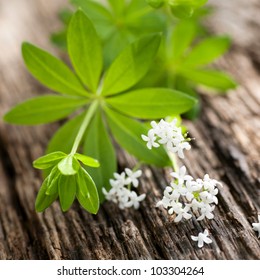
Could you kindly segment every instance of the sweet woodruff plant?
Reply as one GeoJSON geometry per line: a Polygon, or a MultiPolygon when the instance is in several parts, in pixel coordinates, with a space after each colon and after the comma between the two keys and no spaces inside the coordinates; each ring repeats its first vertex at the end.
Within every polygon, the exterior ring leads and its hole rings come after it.
{"type": "MultiPolygon", "coordinates": [[[[61,34],[52,37],[53,41],[67,51],[72,67],[45,51],[29,43],[22,44],[22,52],[25,64],[32,75],[53,92],[27,100],[11,109],[4,117],[6,122],[21,125],[36,125],[49,123],[66,118],[66,122],[59,128],[50,141],[45,155],[34,161],[33,166],[44,171],[45,178],[36,199],[36,210],[42,212],[59,198],[62,211],[68,211],[76,198],[83,208],[91,213],[97,213],[100,204],[105,198],[119,204],[120,209],[131,207],[138,209],[146,194],[138,194],[133,189],[138,188],[142,171],[137,168],[133,170],[127,168],[121,173],[117,173],[117,160],[114,141],[142,164],[145,163],[160,167],[173,166],[172,181],[165,189],[163,198],[156,206],[162,205],[171,214],[175,214],[175,223],[198,214],[197,219],[212,219],[214,207],[218,202],[217,197],[219,182],[205,175],[203,179],[194,179],[187,174],[184,166],[178,169],[173,155],[178,155],[182,160],[186,152],[191,149],[190,139],[180,126],[181,115],[195,109],[198,103],[197,86],[202,85],[223,91],[235,87],[235,83],[227,74],[211,69],[207,66],[228,49],[230,43],[227,37],[215,37],[198,40],[198,36],[205,33],[198,23],[200,16],[199,9],[207,0],[194,0],[144,1],[138,0],[122,1],[109,0],[106,2],[71,0],[78,10],[66,13],[65,27],[61,34]],[[183,18],[177,21],[173,16],[183,18]]],[[[207,240],[201,234],[201,240],[207,240]]]]}

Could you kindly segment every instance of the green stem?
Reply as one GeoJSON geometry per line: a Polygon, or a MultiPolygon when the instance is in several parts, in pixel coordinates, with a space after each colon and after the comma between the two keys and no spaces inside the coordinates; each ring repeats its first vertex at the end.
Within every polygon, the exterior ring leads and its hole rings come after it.
{"type": "Polygon", "coordinates": [[[74,155],[77,151],[81,141],[86,129],[90,122],[98,106],[98,100],[95,100],[90,106],[83,121],[78,133],[76,137],[70,154],[74,155]]]}
{"type": "Polygon", "coordinates": [[[177,172],[179,171],[179,167],[177,163],[176,155],[172,153],[168,153],[169,156],[171,160],[173,169],[176,173],[177,172]]]}

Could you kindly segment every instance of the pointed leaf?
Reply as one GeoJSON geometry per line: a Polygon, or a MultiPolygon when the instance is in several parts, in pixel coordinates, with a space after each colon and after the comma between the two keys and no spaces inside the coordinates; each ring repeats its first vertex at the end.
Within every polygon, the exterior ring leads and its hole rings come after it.
{"type": "Polygon", "coordinates": [[[33,162],[33,167],[39,169],[47,169],[59,162],[62,158],[66,157],[66,154],[58,151],[59,152],[54,152],[41,157],[37,159],[33,162]]]}
{"type": "Polygon", "coordinates": [[[110,67],[104,79],[103,91],[103,95],[112,95],[123,91],[133,86],[146,74],[149,69],[160,44],[160,35],[151,35],[149,36],[145,36],[130,45],[118,56],[110,67]]]}
{"type": "Polygon", "coordinates": [[[46,95],[38,97],[29,99],[26,101],[19,104],[10,110],[4,117],[5,122],[21,125],[32,125],[43,124],[55,121],[63,118],[70,114],[78,108],[86,104],[86,100],[82,99],[70,98],[61,96],[53,95],[46,95]]]}
{"type": "Polygon", "coordinates": [[[50,153],[59,150],[65,153],[69,154],[71,150],[76,137],[81,125],[83,120],[85,116],[85,113],[83,113],[66,122],[63,126],[58,129],[52,138],[48,145],[48,147],[46,153],[50,153]]]}
{"type": "Polygon", "coordinates": [[[71,206],[75,198],[76,192],[76,177],[74,176],[60,176],[58,184],[59,196],[60,203],[62,211],[64,212],[68,210],[71,206]]]}
{"type": "Polygon", "coordinates": [[[110,139],[106,128],[104,123],[100,112],[98,112],[92,121],[87,131],[85,140],[84,149],[84,154],[88,155],[98,160],[100,164],[100,168],[86,168],[89,173],[95,182],[98,189],[99,194],[100,198],[100,202],[104,200],[104,195],[101,188],[105,187],[107,190],[111,187],[109,183],[109,179],[112,178],[114,172],[116,172],[117,167],[116,156],[115,151],[110,139]]]}
{"type": "Polygon", "coordinates": [[[185,51],[189,48],[196,34],[197,27],[195,23],[196,22],[182,20],[176,25],[172,34],[171,43],[172,48],[170,51],[172,54],[173,59],[176,59],[183,55],[185,51]]]}
{"type": "Polygon", "coordinates": [[[22,48],[22,52],[25,63],[27,67],[31,74],[43,84],[49,88],[60,93],[71,95],[79,95],[84,96],[89,95],[75,74],[70,70],[68,66],[63,63],[62,61],[43,50],[31,44],[27,43],[23,43],[22,48]]]}
{"type": "Polygon", "coordinates": [[[91,157],[86,156],[78,153],[77,152],[74,156],[77,160],[81,161],[84,165],[92,167],[98,167],[100,166],[99,162],[95,159],[91,157]]]}
{"type": "Polygon", "coordinates": [[[227,37],[212,37],[214,38],[210,38],[206,39],[200,43],[195,47],[192,50],[187,56],[182,66],[186,68],[187,67],[197,67],[202,66],[208,64],[212,62],[223,54],[229,49],[230,45],[230,39],[227,37]]]}
{"type": "Polygon", "coordinates": [[[64,158],[64,159],[59,162],[58,167],[59,171],[64,175],[75,175],[78,171],[80,167],[80,166],[79,162],[75,159],[73,155],[69,155],[64,158]]]}
{"type": "Polygon", "coordinates": [[[236,88],[237,84],[229,75],[223,72],[221,72],[213,70],[204,70],[206,71],[200,70],[188,70],[181,73],[187,78],[199,84],[201,84],[218,90],[225,91],[229,89],[231,89],[236,88]]]}
{"type": "Polygon", "coordinates": [[[106,109],[106,113],[108,121],[109,126],[111,130],[116,141],[125,149],[131,154],[140,160],[149,164],[152,164],[160,167],[169,166],[172,164],[167,154],[162,146],[160,148],[149,150],[146,145],[146,143],[142,140],[141,135],[143,134],[147,135],[148,131],[147,126],[140,122],[124,116],[110,109],[106,109]]]}
{"type": "Polygon", "coordinates": [[[186,112],[188,110],[196,103],[196,99],[190,96],[178,91],[165,88],[148,88],[146,89],[136,90],[112,97],[106,99],[106,102],[117,110],[127,115],[138,118],[145,119],[156,119],[163,118],[167,116],[174,115],[186,112]]]}
{"type": "Polygon", "coordinates": [[[61,174],[57,166],[55,166],[51,171],[48,177],[47,178],[48,182],[47,180],[48,187],[46,191],[46,195],[53,195],[57,193],[58,193],[58,181],[61,175],[61,174]]]}
{"type": "Polygon", "coordinates": [[[86,86],[94,93],[97,89],[102,69],[103,61],[101,45],[100,41],[96,33],[96,31],[92,23],[83,11],[78,10],[73,16],[70,22],[68,30],[68,49],[71,60],[74,67],[77,73],[86,86]]]}
{"type": "Polygon", "coordinates": [[[99,3],[95,0],[71,0],[71,1],[76,7],[81,8],[93,23],[98,34],[102,40],[104,40],[108,39],[115,28],[113,15],[110,12],[105,6],[99,3]]]}
{"type": "Polygon", "coordinates": [[[49,178],[46,178],[43,183],[38,193],[35,204],[35,208],[37,212],[42,212],[47,208],[57,199],[58,195],[58,193],[56,193],[52,195],[46,195],[46,191],[48,187],[47,183],[48,179],[49,178]]]}
{"type": "Polygon", "coordinates": [[[99,207],[99,198],[96,186],[93,180],[86,170],[82,169],[81,168],[77,175],[77,190],[76,195],[79,202],[84,209],[93,214],[97,214],[99,207]]]}

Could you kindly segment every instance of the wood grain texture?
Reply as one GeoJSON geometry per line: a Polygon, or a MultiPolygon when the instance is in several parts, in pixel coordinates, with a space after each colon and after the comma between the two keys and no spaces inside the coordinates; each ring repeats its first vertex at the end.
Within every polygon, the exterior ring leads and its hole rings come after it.
{"type": "MultiPolygon", "coordinates": [[[[227,96],[202,96],[203,108],[200,119],[194,123],[186,122],[191,135],[194,139],[191,152],[186,153],[185,163],[191,175],[198,177],[206,173],[223,182],[224,186],[219,195],[219,204],[215,209],[215,220],[198,222],[194,219],[176,225],[164,210],[155,208],[155,204],[162,196],[162,192],[168,181],[169,170],[160,170],[148,167],[143,167],[144,175],[141,182],[140,192],[147,192],[147,197],[139,211],[130,209],[122,211],[114,204],[106,202],[96,216],[88,214],[75,203],[71,210],[64,214],[56,203],[42,214],[35,213],[34,206],[35,198],[41,182],[40,173],[32,168],[31,162],[43,153],[49,139],[58,125],[56,124],[34,127],[21,127],[11,126],[0,121],[0,259],[260,259],[260,242],[251,226],[260,211],[260,160],[259,156],[260,146],[260,73],[260,21],[259,17],[260,7],[258,0],[242,1],[211,0],[212,4],[218,7],[215,14],[207,22],[213,33],[228,33],[234,38],[234,44],[229,54],[219,62],[219,66],[233,74],[240,85],[238,89],[230,92],[227,96]],[[209,230],[213,243],[200,250],[190,238],[191,234],[196,235],[205,228],[209,230]]],[[[8,1],[0,0],[0,117],[13,105],[29,97],[46,92],[45,88],[40,85],[29,75],[23,64],[20,52],[21,41],[29,41],[58,55],[57,51],[48,41],[49,34],[59,28],[59,23],[55,14],[68,2],[63,0],[14,0],[8,1]]],[[[135,160],[119,150],[118,155],[121,168],[134,166],[135,160]]]]}

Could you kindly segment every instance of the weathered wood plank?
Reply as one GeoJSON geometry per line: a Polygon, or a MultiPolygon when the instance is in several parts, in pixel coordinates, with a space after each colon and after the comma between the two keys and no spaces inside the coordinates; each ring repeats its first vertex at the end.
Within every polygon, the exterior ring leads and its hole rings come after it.
{"type": "MultiPolygon", "coordinates": [[[[192,151],[188,153],[185,163],[192,175],[201,176],[206,172],[224,183],[224,188],[220,190],[219,204],[215,211],[216,217],[213,221],[198,222],[194,219],[190,221],[176,225],[164,211],[154,207],[168,181],[167,171],[147,167],[143,168],[144,174],[141,185],[141,192],[147,192],[147,197],[139,211],[118,209],[116,205],[106,202],[96,216],[90,215],[75,204],[69,212],[62,214],[57,203],[42,214],[35,213],[34,208],[35,197],[41,182],[40,173],[31,168],[31,162],[42,154],[48,140],[57,126],[56,124],[36,127],[20,127],[10,126],[0,121],[0,259],[260,259],[260,244],[251,226],[260,210],[260,185],[259,174],[260,166],[259,151],[260,123],[259,119],[260,97],[259,57],[260,53],[258,32],[260,24],[258,17],[253,17],[260,9],[257,0],[251,0],[246,3],[236,1],[236,11],[232,7],[234,1],[215,0],[211,1],[220,8],[208,23],[213,32],[234,34],[234,45],[232,51],[220,62],[221,66],[232,73],[241,86],[227,96],[203,96],[203,110],[200,119],[194,123],[186,122],[192,137],[196,138],[192,151]],[[198,250],[195,243],[190,240],[190,234],[195,234],[208,227],[214,244],[198,250]]],[[[57,52],[48,41],[49,34],[59,26],[56,13],[67,1],[26,0],[0,1],[1,6],[0,29],[0,108],[1,116],[14,104],[37,93],[45,92],[45,88],[39,85],[26,71],[20,55],[20,45],[25,39],[53,52],[57,52]]],[[[134,166],[134,159],[119,151],[120,167],[134,166]]]]}

